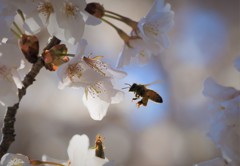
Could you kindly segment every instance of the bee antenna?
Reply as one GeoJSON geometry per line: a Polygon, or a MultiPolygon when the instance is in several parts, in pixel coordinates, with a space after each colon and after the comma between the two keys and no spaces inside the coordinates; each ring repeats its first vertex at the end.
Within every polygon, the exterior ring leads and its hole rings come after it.
{"type": "Polygon", "coordinates": [[[123,87],[125,88],[121,88],[124,89],[131,88],[129,87],[123,87]]]}
{"type": "Polygon", "coordinates": [[[129,85],[130,88],[131,84],[125,83],[125,85],[129,85]]]}

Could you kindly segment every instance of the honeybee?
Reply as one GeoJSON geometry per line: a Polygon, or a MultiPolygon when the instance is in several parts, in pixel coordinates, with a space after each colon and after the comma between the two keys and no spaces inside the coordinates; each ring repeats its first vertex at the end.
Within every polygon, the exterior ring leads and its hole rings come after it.
{"type": "Polygon", "coordinates": [[[102,136],[98,135],[96,136],[95,147],[95,156],[105,159],[104,148],[103,144],[103,140],[104,138],[102,136]]]}
{"type": "Polygon", "coordinates": [[[141,96],[142,98],[142,99],[136,103],[138,108],[142,105],[145,106],[147,106],[148,100],[150,99],[155,102],[160,103],[164,102],[163,101],[162,97],[156,92],[150,89],[146,88],[146,86],[148,86],[152,84],[151,82],[151,84],[147,84],[143,85],[144,84],[138,84],[134,83],[131,85],[126,83],[126,85],[129,85],[129,87],[122,88],[124,89],[129,88],[129,92],[134,92],[135,96],[132,100],[136,100],[140,98],[141,96]]]}

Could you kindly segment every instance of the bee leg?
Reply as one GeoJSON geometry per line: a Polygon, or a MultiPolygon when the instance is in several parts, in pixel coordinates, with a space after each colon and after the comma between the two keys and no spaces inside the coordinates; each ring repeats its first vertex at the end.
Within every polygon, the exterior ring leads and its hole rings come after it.
{"type": "Polygon", "coordinates": [[[133,100],[137,100],[139,98],[136,97],[134,98],[132,98],[132,103],[133,101],[133,100]]]}
{"type": "Polygon", "coordinates": [[[146,106],[147,106],[148,100],[148,98],[146,97],[144,97],[137,103],[138,109],[141,105],[146,106]]]}
{"type": "Polygon", "coordinates": [[[140,95],[136,93],[135,92],[135,97],[138,98],[140,97],[140,95]]]}
{"type": "Polygon", "coordinates": [[[140,101],[136,103],[137,107],[137,108],[141,108],[140,107],[143,103],[141,99],[140,101]]]}

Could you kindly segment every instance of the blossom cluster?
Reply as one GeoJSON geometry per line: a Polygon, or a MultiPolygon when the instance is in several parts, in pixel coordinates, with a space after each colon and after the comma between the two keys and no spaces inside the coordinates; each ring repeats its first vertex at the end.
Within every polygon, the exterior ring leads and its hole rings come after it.
{"type": "Polygon", "coordinates": [[[114,88],[113,81],[124,77],[126,73],[112,68],[101,60],[102,56],[91,56],[85,55],[84,50],[87,44],[86,40],[82,38],[84,31],[86,25],[97,25],[104,21],[112,26],[113,24],[105,20],[107,17],[116,18],[133,28],[130,36],[115,26],[114,26],[120,36],[126,44],[120,54],[117,67],[122,67],[137,59],[138,63],[147,63],[151,55],[159,55],[169,44],[167,34],[173,24],[173,12],[169,4],[165,5],[163,0],[156,0],[147,15],[137,22],[128,18],[107,10],[101,5],[97,3],[91,3],[87,4],[84,0],[79,1],[75,0],[63,0],[59,1],[43,0],[39,1],[23,0],[19,1],[15,0],[11,1],[2,0],[3,8],[0,15],[3,28],[0,34],[1,41],[0,43],[1,73],[0,77],[1,85],[5,85],[0,95],[1,104],[6,106],[14,104],[18,99],[17,95],[18,89],[22,87],[21,83],[21,79],[18,74],[19,70],[25,67],[29,67],[29,62],[34,64],[39,56],[38,54],[47,43],[49,37],[54,36],[61,40],[61,44],[43,52],[41,56],[44,61],[46,69],[57,72],[60,79],[59,88],[71,87],[76,88],[82,87],[86,90],[83,99],[84,105],[88,108],[91,117],[95,120],[101,120],[105,115],[110,104],[119,103],[123,96],[122,92],[114,88]],[[24,56],[19,51],[18,44],[24,56]],[[70,55],[68,50],[74,50],[70,55]]]}
{"type": "MultiPolygon", "coordinates": [[[[115,69],[108,64],[104,62],[104,56],[87,55],[85,49],[88,44],[87,40],[83,38],[84,31],[87,25],[96,26],[104,22],[114,28],[125,44],[120,55],[116,66],[119,68],[126,66],[135,61],[141,64],[146,64],[152,55],[158,56],[163,50],[169,46],[169,42],[167,34],[173,25],[173,18],[174,14],[171,8],[170,4],[165,4],[163,0],[155,0],[152,7],[149,11],[146,16],[137,21],[108,10],[98,3],[88,3],[84,0],[40,0],[36,1],[30,0],[0,0],[0,23],[1,27],[0,36],[0,106],[5,108],[20,102],[19,91],[25,87],[22,75],[26,76],[38,61],[47,70],[56,73],[59,79],[58,88],[63,89],[68,87],[77,89],[84,88],[84,93],[82,97],[83,103],[87,108],[92,119],[97,120],[101,120],[105,117],[110,104],[120,103],[123,97],[123,92],[115,87],[114,82],[126,76],[126,72],[115,69]],[[131,27],[133,31],[128,34],[106,19],[109,18],[121,21],[131,27]],[[58,39],[59,43],[54,45],[50,48],[46,47],[51,39],[58,39]]],[[[76,166],[87,165],[103,165],[109,161],[104,155],[102,141],[100,136],[96,138],[95,150],[89,148],[89,138],[85,135],[75,135],[71,140],[67,151],[69,157],[69,161],[57,162],[33,160],[28,157],[21,154],[15,154],[7,153],[1,159],[1,165],[7,166],[18,165],[26,166],[43,164],[76,166]]]]}
{"type": "Polygon", "coordinates": [[[97,136],[96,140],[96,144],[94,148],[89,148],[89,139],[87,135],[83,134],[84,135],[74,135],[69,142],[69,145],[67,151],[68,156],[69,160],[65,161],[53,159],[43,154],[42,161],[38,160],[33,160],[26,156],[21,154],[16,154],[8,153],[4,155],[1,159],[1,165],[4,166],[31,166],[43,164],[53,165],[64,166],[101,166],[107,163],[111,163],[105,156],[103,157],[96,156],[95,153],[98,147],[97,142],[98,141],[102,142],[101,136],[98,136],[97,136]]]}
{"type": "MultiPolygon", "coordinates": [[[[240,91],[232,87],[227,87],[217,84],[212,78],[208,78],[204,83],[204,87],[203,94],[207,97],[212,98],[212,105],[210,106],[210,110],[213,111],[214,115],[210,129],[208,135],[218,148],[220,149],[222,156],[212,160],[197,164],[196,166],[238,166],[240,163],[240,146],[239,142],[240,138],[240,91]]],[[[239,72],[240,70],[240,58],[235,61],[235,66],[239,72]]]]}

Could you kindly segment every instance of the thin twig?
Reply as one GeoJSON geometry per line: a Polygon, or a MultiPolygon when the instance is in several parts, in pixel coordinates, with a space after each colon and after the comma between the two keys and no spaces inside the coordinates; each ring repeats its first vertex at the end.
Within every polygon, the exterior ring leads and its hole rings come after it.
{"type": "MultiPolygon", "coordinates": [[[[30,71],[25,77],[23,81],[22,81],[24,86],[23,87],[22,89],[18,89],[18,92],[19,102],[10,107],[8,107],[5,115],[2,130],[2,137],[0,145],[0,157],[1,159],[3,155],[6,154],[11,144],[14,142],[16,134],[15,136],[14,124],[16,119],[15,117],[19,106],[20,102],[22,98],[26,93],[27,88],[31,85],[32,85],[35,80],[36,75],[37,76],[41,69],[44,65],[44,63],[41,57],[39,57],[37,62],[33,64],[33,65],[30,71]]],[[[55,37],[53,37],[49,44],[45,47],[43,51],[47,50],[60,43],[61,41],[55,37]]]]}

